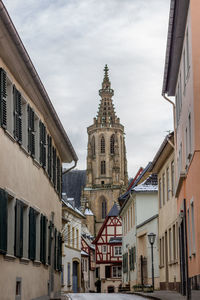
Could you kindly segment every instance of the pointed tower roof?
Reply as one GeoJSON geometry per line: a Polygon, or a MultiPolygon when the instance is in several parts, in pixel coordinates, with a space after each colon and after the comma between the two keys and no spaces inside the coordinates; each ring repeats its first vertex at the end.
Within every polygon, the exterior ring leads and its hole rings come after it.
{"type": "Polygon", "coordinates": [[[102,88],[99,90],[99,94],[101,97],[101,101],[99,107],[99,109],[97,115],[98,120],[99,118],[99,123],[104,126],[115,123],[117,118],[116,114],[115,113],[114,106],[112,100],[112,96],[114,95],[114,91],[115,90],[111,89],[111,83],[109,79],[108,71],[109,71],[107,64],[106,63],[104,70],[104,76],[102,84],[102,88]]]}

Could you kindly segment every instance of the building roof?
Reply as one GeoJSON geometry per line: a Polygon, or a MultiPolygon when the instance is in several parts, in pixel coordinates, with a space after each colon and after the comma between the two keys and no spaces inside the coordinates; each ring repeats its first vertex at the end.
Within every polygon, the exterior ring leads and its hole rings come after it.
{"type": "Polygon", "coordinates": [[[111,237],[109,241],[109,243],[122,243],[122,237],[111,237]]]}
{"type": "MultiPolygon", "coordinates": [[[[21,58],[23,63],[26,67],[27,71],[30,75],[31,80],[33,81],[39,93],[38,94],[39,100],[43,101],[44,106],[49,113],[50,118],[52,118],[54,122],[52,129],[52,133],[54,131],[58,129],[58,131],[54,135],[54,139],[55,143],[60,155],[63,162],[70,162],[73,160],[77,162],[78,158],[72,145],[54,108],[50,99],[34,66],[27,52],[17,31],[4,5],[2,1],[0,1],[0,18],[6,29],[12,41],[15,48],[19,54],[20,58],[21,58]]],[[[18,80],[20,84],[24,84],[19,75],[21,73],[17,69],[16,76],[17,80],[18,80]]],[[[8,61],[11,61],[11,57],[9,57],[8,61]]],[[[1,54],[3,53],[3,49],[1,49],[1,54]]],[[[29,85],[32,83],[29,79],[29,85]]],[[[2,37],[5,38],[5,35],[2,37]]]]}
{"type": "Polygon", "coordinates": [[[120,208],[118,203],[115,202],[113,206],[109,212],[108,215],[108,217],[113,217],[114,215],[114,217],[119,215],[120,208]]]}
{"type": "Polygon", "coordinates": [[[132,190],[132,191],[137,192],[156,192],[158,191],[157,176],[156,174],[151,174],[145,181],[137,186],[135,186],[132,190]]]}
{"type": "Polygon", "coordinates": [[[154,173],[158,173],[160,169],[163,165],[167,158],[171,153],[174,149],[173,147],[174,141],[174,132],[172,132],[168,134],[163,141],[152,162],[152,164],[150,170],[151,171],[154,173]]]}
{"type": "Polygon", "coordinates": [[[86,208],[84,214],[85,215],[87,215],[94,216],[93,212],[88,208],[86,208]]]}
{"type": "Polygon", "coordinates": [[[188,8],[190,0],[171,0],[169,20],[168,30],[167,43],[165,62],[164,74],[163,83],[162,94],[166,93],[170,96],[175,96],[175,91],[181,56],[182,50],[186,25],[188,8]]]}
{"type": "Polygon", "coordinates": [[[75,206],[79,208],[81,205],[81,194],[82,190],[85,186],[86,182],[86,171],[84,170],[73,170],[69,172],[64,174],[63,175],[63,185],[62,192],[65,192],[67,196],[67,198],[74,198],[75,204],[75,206]]]}
{"type": "Polygon", "coordinates": [[[81,255],[84,256],[89,256],[89,254],[82,250],[81,251],[81,255]]]}
{"type": "Polygon", "coordinates": [[[73,213],[78,214],[80,217],[85,218],[84,214],[77,208],[76,207],[72,207],[74,206],[66,200],[62,199],[62,206],[63,208],[66,207],[73,213]]]}

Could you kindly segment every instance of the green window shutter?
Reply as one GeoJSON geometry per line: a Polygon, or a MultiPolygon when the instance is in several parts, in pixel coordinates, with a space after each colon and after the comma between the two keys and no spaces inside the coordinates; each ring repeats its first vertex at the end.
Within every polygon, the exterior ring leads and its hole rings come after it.
{"type": "Polygon", "coordinates": [[[5,128],[7,127],[7,106],[6,102],[7,92],[7,78],[6,73],[1,67],[0,69],[0,125],[5,128]]]}
{"type": "Polygon", "coordinates": [[[14,137],[21,145],[22,141],[22,108],[21,97],[21,93],[17,90],[15,86],[13,86],[13,100],[14,108],[13,112],[14,116],[14,130],[13,135],[14,133],[14,137]]]}
{"type": "Polygon", "coordinates": [[[60,173],[61,180],[60,187],[60,199],[62,197],[63,185],[63,175],[62,168],[62,164],[61,162],[60,173]]]}
{"type": "Polygon", "coordinates": [[[15,256],[20,258],[23,257],[23,209],[24,207],[22,202],[18,200],[16,200],[15,211],[15,241],[14,248],[15,256]]]}
{"type": "Polygon", "coordinates": [[[57,191],[59,194],[60,196],[61,188],[61,181],[60,166],[60,160],[57,156],[57,191]]]}
{"type": "Polygon", "coordinates": [[[52,176],[52,139],[50,135],[47,136],[48,149],[48,153],[47,154],[48,158],[48,162],[47,171],[50,179],[52,176]]]}
{"type": "Polygon", "coordinates": [[[47,218],[45,216],[41,215],[40,224],[40,261],[44,264],[46,264],[46,232],[47,218]]]}
{"type": "Polygon", "coordinates": [[[0,189],[0,253],[5,254],[6,254],[7,250],[7,227],[8,209],[8,197],[7,192],[3,191],[5,190],[0,189]]]}
{"type": "Polygon", "coordinates": [[[40,163],[43,167],[44,169],[46,166],[46,128],[44,124],[40,121],[39,123],[40,133],[40,163]]]}
{"type": "Polygon", "coordinates": [[[131,256],[132,252],[132,249],[129,249],[129,266],[131,271],[132,269],[132,254],[131,256]]]}
{"type": "Polygon", "coordinates": [[[29,215],[29,259],[34,260],[35,260],[36,256],[36,214],[35,210],[31,207],[30,206],[29,215]]]}
{"type": "Polygon", "coordinates": [[[28,109],[27,107],[28,113],[28,150],[32,157],[36,156],[35,155],[35,124],[34,126],[35,118],[35,114],[32,108],[28,105],[28,109]]]}
{"type": "Polygon", "coordinates": [[[136,257],[136,247],[133,247],[133,271],[135,269],[136,257]]]}
{"type": "Polygon", "coordinates": [[[53,146],[53,182],[55,189],[56,187],[56,150],[53,146]]]}
{"type": "Polygon", "coordinates": [[[52,238],[53,226],[52,221],[50,221],[49,228],[49,233],[48,248],[48,264],[51,265],[51,256],[52,242],[52,238]]]}
{"type": "Polygon", "coordinates": [[[55,227],[54,232],[54,268],[56,271],[57,267],[57,230],[55,227]]]}

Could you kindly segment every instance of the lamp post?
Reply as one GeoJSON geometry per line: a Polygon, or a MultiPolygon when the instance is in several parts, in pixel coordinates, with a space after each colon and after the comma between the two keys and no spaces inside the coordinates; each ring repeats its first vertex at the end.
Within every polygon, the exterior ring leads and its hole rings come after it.
{"type": "Polygon", "coordinates": [[[154,291],[154,269],[153,254],[153,245],[155,241],[156,235],[157,234],[151,233],[148,234],[148,239],[151,246],[151,250],[152,262],[152,285],[154,291]]]}

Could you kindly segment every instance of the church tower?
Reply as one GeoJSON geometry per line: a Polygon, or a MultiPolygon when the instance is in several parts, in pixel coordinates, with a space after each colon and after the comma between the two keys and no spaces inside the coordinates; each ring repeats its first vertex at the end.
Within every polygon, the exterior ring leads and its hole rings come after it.
{"type": "Polygon", "coordinates": [[[96,236],[107,214],[117,200],[120,194],[128,184],[127,164],[126,155],[126,150],[124,136],[124,126],[120,124],[120,120],[115,113],[112,97],[114,93],[113,89],[111,89],[111,85],[108,74],[107,64],[104,69],[104,76],[101,89],[98,91],[101,98],[98,110],[97,117],[94,118],[92,125],[87,128],[88,138],[87,169],[87,173],[86,186],[83,192],[81,204],[86,213],[86,218],[90,232],[96,236]]]}

